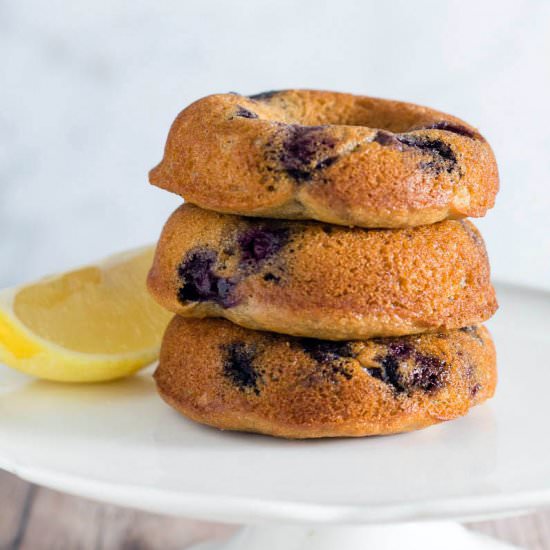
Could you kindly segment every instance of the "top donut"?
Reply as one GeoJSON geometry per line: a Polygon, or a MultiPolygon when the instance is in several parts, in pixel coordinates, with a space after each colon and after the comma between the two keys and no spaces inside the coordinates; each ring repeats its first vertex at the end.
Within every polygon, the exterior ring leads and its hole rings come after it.
{"type": "Polygon", "coordinates": [[[308,90],[285,90],[246,97],[235,93],[212,95],[196,101],[178,115],[170,130],[162,162],[150,172],[150,183],[183,196],[188,201],[206,209],[248,216],[294,219],[313,219],[340,225],[388,228],[408,227],[467,217],[482,217],[493,204],[499,185],[497,166],[490,146],[476,129],[457,118],[429,108],[403,102],[332,92],[308,90]]]}

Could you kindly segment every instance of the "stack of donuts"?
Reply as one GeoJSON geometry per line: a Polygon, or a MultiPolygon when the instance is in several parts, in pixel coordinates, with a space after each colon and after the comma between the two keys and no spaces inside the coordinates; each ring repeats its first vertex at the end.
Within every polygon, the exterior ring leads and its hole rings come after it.
{"type": "Polygon", "coordinates": [[[162,162],[150,172],[150,182],[183,197],[187,201],[174,212],[163,229],[148,280],[149,290],[159,303],[175,314],[165,334],[155,378],[160,395],[170,405],[193,420],[223,429],[249,431],[291,438],[379,435],[407,431],[459,417],[494,394],[496,380],[495,350],[488,330],[481,325],[497,308],[485,245],[476,227],[464,218],[482,216],[493,206],[498,187],[498,173],[492,149],[475,128],[450,115],[408,103],[324,91],[290,90],[247,96],[232,93],[208,96],[183,109],[171,127],[162,162]]]}

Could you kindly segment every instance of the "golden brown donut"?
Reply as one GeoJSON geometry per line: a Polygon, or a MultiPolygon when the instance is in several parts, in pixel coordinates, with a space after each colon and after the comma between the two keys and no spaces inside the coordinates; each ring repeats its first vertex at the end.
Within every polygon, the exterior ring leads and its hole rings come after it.
{"type": "Polygon", "coordinates": [[[278,334],[248,330],[221,319],[186,319],[176,316],[167,328],[155,377],[160,396],[170,405],[193,420],[222,429],[256,432],[290,438],[357,436],[388,434],[418,429],[464,415],[470,408],[493,396],[496,383],[495,350],[488,331],[481,326],[432,334],[351,342],[338,342],[296,338],[278,334]]]}
{"type": "Polygon", "coordinates": [[[162,162],[149,173],[151,183],[180,195],[190,202],[215,211],[252,216],[294,219],[314,219],[335,224],[390,228],[415,226],[468,216],[481,217],[493,206],[499,183],[495,158],[489,145],[476,129],[455,117],[414,104],[340,93],[308,90],[287,90],[248,97],[237,94],[217,94],[198,100],[180,113],[170,130],[162,162]]]}
{"type": "Polygon", "coordinates": [[[204,210],[190,204],[184,204],[174,212],[164,227],[148,279],[149,289],[158,302],[169,310],[187,317],[222,316],[242,326],[294,335],[335,340],[364,339],[379,336],[393,336],[461,327],[485,321],[498,307],[490,280],[489,266],[483,241],[476,228],[469,221],[449,221],[407,229],[371,229],[331,226],[317,222],[272,220],[235,216],[204,210]]]}

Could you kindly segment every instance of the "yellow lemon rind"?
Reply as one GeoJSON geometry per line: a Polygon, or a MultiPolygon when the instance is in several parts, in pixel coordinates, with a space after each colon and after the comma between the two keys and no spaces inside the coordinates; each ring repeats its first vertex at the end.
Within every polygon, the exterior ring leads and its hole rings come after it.
{"type": "MultiPolygon", "coordinates": [[[[160,346],[122,354],[94,354],[84,353],[64,348],[33,333],[13,313],[14,298],[24,285],[0,291],[0,362],[8,366],[32,376],[57,382],[95,382],[112,380],[128,376],[158,360],[160,346]]],[[[115,255],[102,262],[102,268],[147,249],[148,247],[141,249],[115,255]]],[[[45,281],[56,276],[44,277],[45,281]]]]}

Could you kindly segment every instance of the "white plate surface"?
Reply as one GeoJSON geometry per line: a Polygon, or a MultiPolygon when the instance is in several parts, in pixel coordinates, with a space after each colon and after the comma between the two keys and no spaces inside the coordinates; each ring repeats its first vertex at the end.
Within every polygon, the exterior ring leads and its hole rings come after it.
{"type": "Polygon", "coordinates": [[[501,376],[496,398],[471,412],[467,417],[412,434],[351,440],[287,441],[260,436],[221,432],[190,422],[171,410],[156,396],[149,372],[118,383],[85,386],[61,385],[31,380],[0,366],[0,466],[24,478],[71,493],[157,512],[236,522],[271,521],[341,523],[367,523],[444,518],[468,518],[519,511],[550,504],[550,294],[501,284],[498,288],[501,309],[489,324],[496,341],[501,376]]]}

